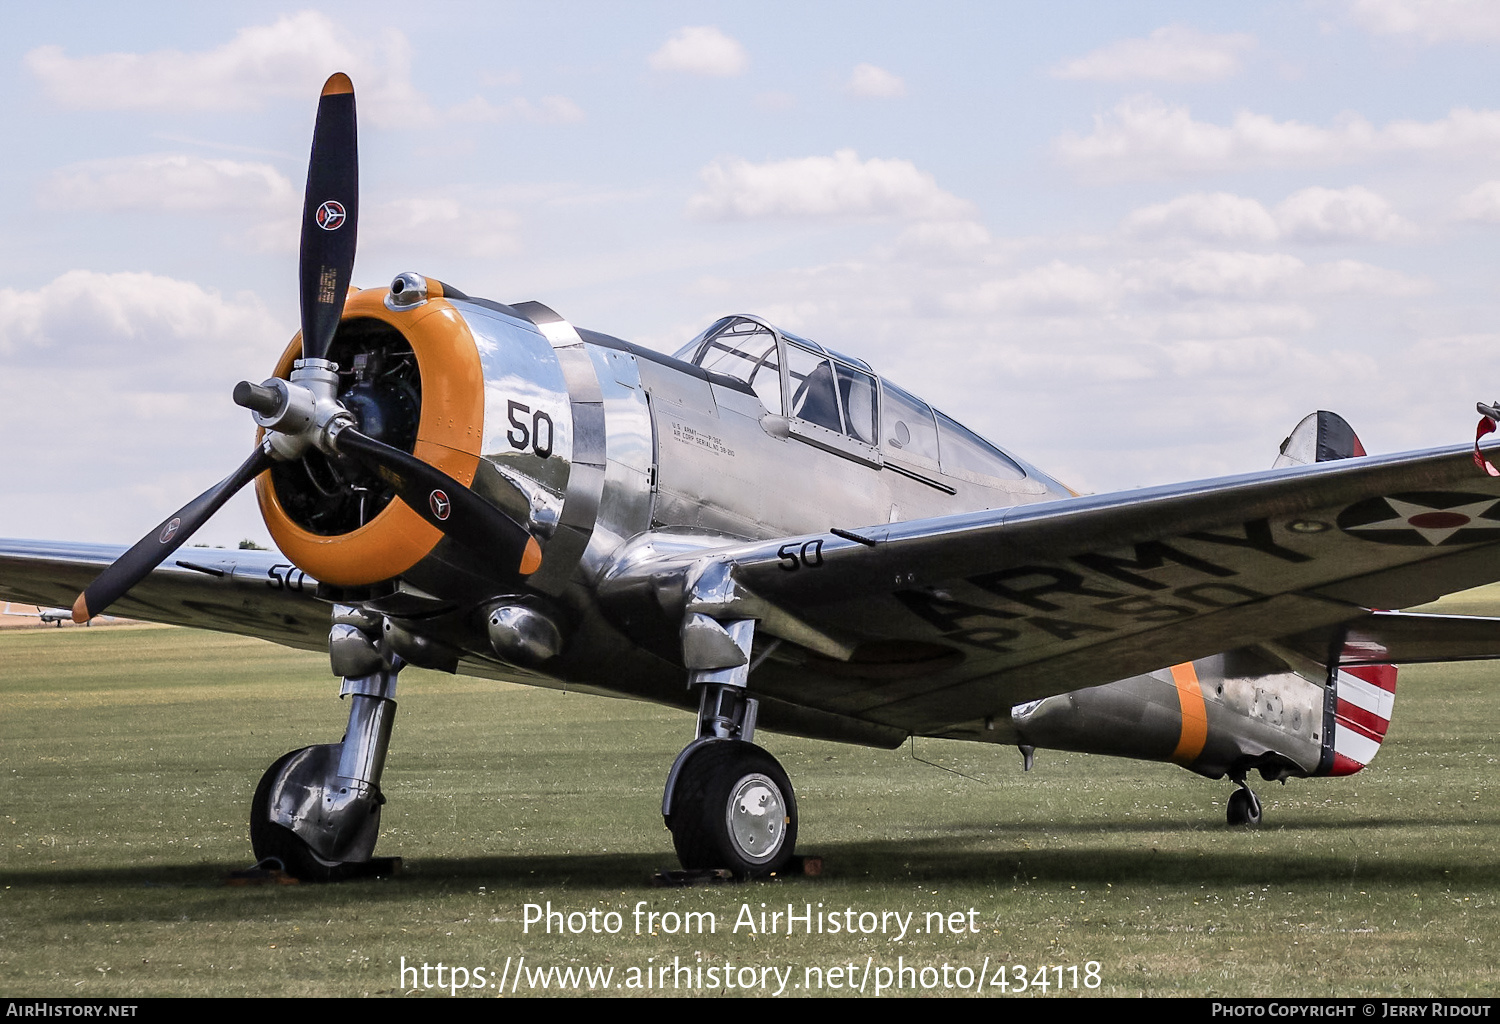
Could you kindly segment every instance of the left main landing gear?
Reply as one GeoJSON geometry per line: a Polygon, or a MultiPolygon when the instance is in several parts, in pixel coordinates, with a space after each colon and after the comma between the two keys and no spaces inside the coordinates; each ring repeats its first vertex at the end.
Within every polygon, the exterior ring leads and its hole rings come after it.
{"type": "Polygon", "coordinates": [[[1255,826],[1260,824],[1262,817],[1262,809],[1258,798],[1242,778],[1236,780],[1238,787],[1231,795],[1227,804],[1227,821],[1230,826],[1255,826]]]}
{"type": "Polygon", "coordinates": [[[753,742],[758,702],[746,695],[754,620],[734,620],[723,624],[702,615],[690,615],[683,629],[684,659],[690,672],[690,684],[700,693],[697,738],[680,753],[668,776],[662,810],[681,864],[687,870],[727,869],[740,879],[762,877],[782,872],[793,857],[797,833],[797,806],[791,783],[777,760],[753,742]]]}
{"type": "Polygon", "coordinates": [[[776,759],[759,746],[738,740],[717,740],[695,748],[679,771],[672,812],[668,820],[678,858],[686,870],[726,868],[739,878],[763,877],[783,871],[793,854],[797,830],[796,802],[790,781],[776,759]]]}

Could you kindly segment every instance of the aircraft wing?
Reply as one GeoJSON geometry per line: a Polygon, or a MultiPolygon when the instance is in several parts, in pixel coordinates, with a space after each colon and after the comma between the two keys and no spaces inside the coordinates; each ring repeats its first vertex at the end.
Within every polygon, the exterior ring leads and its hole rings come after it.
{"type": "MultiPolygon", "coordinates": [[[[1128,677],[1238,647],[1370,620],[1369,609],[1397,609],[1500,579],[1500,481],[1476,470],[1469,447],[1337,461],[1200,482],[887,525],[835,524],[831,532],[714,549],[625,558],[600,590],[618,618],[641,622],[654,602],[671,622],[688,613],[759,619],[759,632],[795,642],[803,653],[770,657],[751,685],[768,696],[923,734],[969,736],[1016,703],[1128,677]]],[[[1493,626],[1477,626],[1454,636],[1472,650],[1495,650],[1493,626]]]]}
{"type": "MultiPolygon", "coordinates": [[[[109,614],[259,637],[305,650],[328,650],[329,607],[313,598],[317,582],[288,563],[280,554],[271,551],[181,548],[110,608],[109,614]]],[[[70,607],[79,593],[126,549],[122,546],[0,540],[0,596],[45,606],[70,607]]]]}
{"type": "MultiPolygon", "coordinates": [[[[1436,624],[1422,617],[1372,614],[1370,610],[1410,607],[1500,578],[1500,481],[1476,471],[1467,447],[1338,461],[1200,482],[893,524],[836,526],[826,533],[685,550],[666,533],[645,535],[629,546],[598,585],[605,611],[627,636],[680,661],[679,627],[688,614],[757,619],[760,637],[788,640],[757,669],[752,686],[766,700],[764,720],[796,726],[795,710],[867,724],[878,742],[894,742],[907,732],[975,738],[987,721],[1030,699],[1105,683],[1246,645],[1277,640],[1314,657],[1344,635],[1374,652],[1369,660],[1451,660],[1500,654],[1500,631],[1486,619],[1436,624]]],[[[314,598],[316,582],[271,552],[188,548],[176,552],[111,609],[121,615],[255,636],[309,650],[327,650],[328,606],[314,598]]],[[[0,598],[65,607],[122,548],[0,541],[0,598]]]]}

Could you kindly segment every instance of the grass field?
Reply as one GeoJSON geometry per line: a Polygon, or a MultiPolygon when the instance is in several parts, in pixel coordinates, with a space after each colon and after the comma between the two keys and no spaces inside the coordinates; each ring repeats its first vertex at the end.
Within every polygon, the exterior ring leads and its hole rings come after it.
{"type": "MultiPolygon", "coordinates": [[[[692,727],[688,716],[637,703],[519,688],[413,670],[403,673],[379,852],[407,858],[403,876],[331,886],[226,887],[227,872],[249,865],[246,811],[261,771],[284,750],[339,738],[344,712],[324,659],[254,641],[168,628],[7,630],[0,638],[0,823],[0,996],[391,995],[456,979],[494,983],[510,959],[505,992],[534,994],[534,969],[611,969],[610,992],[693,993],[746,984],[746,966],[788,971],[784,994],[842,993],[860,978],[949,994],[983,968],[1051,966],[1048,990],[1111,995],[1491,995],[1500,990],[1500,811],[1495,806],[1500,665],[1403,668],[1391,733],[1373,767],[1354,778],[1261,785],[1267,825],[1233,833],[1222,822],[1229,787],[1165,766],[1042,752],[1029,775],[1013,749],[919,740],[916,754],[974,778],[943,772],[899,751],[878,751],[763,735],[794,781],[802,813],[800,851],[823,855],[825,876],[702,889],[651,889],[652,870],[676,865],[659,813],[661,781],[692,727]],[[914,914],[910,932],[816,934],[754,934],[735,921],[792,905],[825,912],[914,914]],[[618,934],[548,934],[524,923],[527,903],[620,915],[618,934]],[[716,934],[672,934],[673,916],[712,912],[716,934]],[[654,973],[664,964],[703,969],[703,988],[685,988],[686,975],[654,973]],[[963,930],[917,933],[931,912],[963,930]],[[660,916],[636,934],[635,909],[660,916]]],[[[758,974],[751,995],[778,991],[776,973],[758,974]]],[[[1482,596],[1455,610],[1494,611],[1498,604],[1482,596]]]]}

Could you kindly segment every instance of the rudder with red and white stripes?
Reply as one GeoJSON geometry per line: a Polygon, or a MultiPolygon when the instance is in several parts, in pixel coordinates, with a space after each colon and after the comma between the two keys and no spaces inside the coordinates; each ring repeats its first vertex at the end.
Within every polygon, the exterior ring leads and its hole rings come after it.
{"type": "Polygon", "coordinates": [[[1372,761],[1389,729],[1396,685],[1397,667],[1393,665],[1334,667],[1325,712],[1325,733],[1324,752],[1318,775],[1345,776],[1358,772],[1372,761]]]}

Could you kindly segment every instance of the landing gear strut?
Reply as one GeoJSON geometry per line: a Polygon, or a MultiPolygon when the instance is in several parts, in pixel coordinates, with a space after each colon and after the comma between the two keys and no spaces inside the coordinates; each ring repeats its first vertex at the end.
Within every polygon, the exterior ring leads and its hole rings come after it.
{"type": "Polygon", "coordinates": [[[690,685],[700,690],[697,738],[680,753],[668,776],[662,811],[682,867],[689,870],[726,868],[739,878],[763,877],[783,871],[794,854],[797,831],[797,807],[791,783],[776,759],[753,742],[758,702],[745,694],[754,621],[738,620],[722,625],[701,615],[693,615],[683,629],[684,653],[690,672],[690,685]]]}
{"type": "Polygon", "coordinates": [[[1235,780],[1239,787],[1231,795],[1227,804],[1227,821],[1230,826],[1255,826],[1261,824],[1262,812],[1260,802],[1243,778],[1235,780]]]}
{"type": "Polygon", "coordinates": [[[398,655],[383,651],[367,630],[369,625],[354,609],[337,612],[331,642],[335,671],[369,670],[360,675],[345,675],[340,693],[350,699],[349,723],[341,743],[317,745],[290,752],[274,762],[261,779],[251,805],[250,839],[258,860],[279,859],[289,875],[308,881],[336,881],[367,870],[378,838],[381,808],[385,801],[379,787],[394,718],[396,678],[404,664],[398,655]],[[350,645],[360,648],[357,654],[350,654],[350,645]]]}

